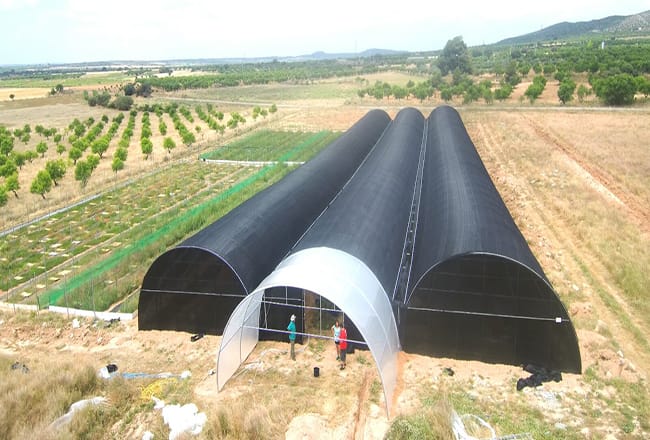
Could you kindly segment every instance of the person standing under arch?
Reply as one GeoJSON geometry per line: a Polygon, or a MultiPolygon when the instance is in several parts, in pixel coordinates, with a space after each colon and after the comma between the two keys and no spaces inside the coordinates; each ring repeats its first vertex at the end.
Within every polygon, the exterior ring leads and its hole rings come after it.
{"type": "Polygon", "coordinates": [[[290,355],[291,359],[295,361],[296,360],[295,353],[296,326],[295,322],[296,318],[296,316],[295,315],[291,315],[290,322],[287,328],[289,332],[290,350],[290,355]]]}
{"type": "Polygon", "coordinates": [[[341,324],[341,328],[339,337],[340,337],[339,343],[340,355],[340,370],[345,369],[346,365],[346,358],[348,341],[347,340],[347,331],[344,325],[345,324],[341,324]]]}
{"type": "Polygon", "coordinates": [[[333,336],[337,354],[336,361],[340,360],[340,334],[341,328],[340,324],[338,320],[337,319],[335,323],[332,327],[333,336]]]}

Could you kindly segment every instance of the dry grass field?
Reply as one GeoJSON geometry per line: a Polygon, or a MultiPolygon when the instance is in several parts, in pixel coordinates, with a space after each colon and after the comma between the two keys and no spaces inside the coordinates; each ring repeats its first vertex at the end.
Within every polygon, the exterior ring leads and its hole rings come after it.
{"type": "MultiPolygon", "coordinates": [[[[207,415],[206,427],[197,438],[382,439],[393,422],[417,425],[419,417],[440,422],[440,412],[479,415],[501,435],[529,433],[534,439],[650,439],[650,392],[646,381],[650,372],[650,276],[650,154],[645,137],[650,108],[617,109],[561,107],[550,88],[534,106],[517,98],[526,88],[522,83],[509,103],[458,107],[463,121],[504,201],[567,309],[577,330],[583,365],[583,375],[564,374],[561,382],[516,392],[516,380],[528,375],[518,367],[401,354],[398,387],[390,420],[386,417],[385,404],[371,354],[360,350],[350,356],[347,370],[336,370],[333,344],[311,339],[294,364],[288,361],[287,344],[261,342],[240,372],[217,394],[215,376],[211,375],[220,338],[211,335],[191,343],[189,334],[157,331],[137,332],[137,322],[123,322],[110,326],[82,319],[80,328],[72,328],[72,318],[44,312],[34,315],[9,309],[0,314],[0,438],[141,438],[146,429],[165,439],[169,432],[149,397],[153,389],[167,402],[194,403],[207,415]],[[164,382],[148,379],[106,381],[87,376],[110,362],[119,365],[119,372],[170,373],[192,372],[190,379],[164,382]],[[76,400],[97,395],[109,397],[106,406],[85,410],[68,426],[57,432],[48,426],[76,400]],[[29,366],[29,374],[9,369],[15,361],[29,366]],[[322,374],[316,379],[311,372],[318,365],[322,374]],[[456,372],[453,376],[445,375],[446,367],[456,372]]],[[[355,99],[355,79],[344,82],[328,82],[312,92],[311,98],[299,98],[300,90],[281,86],[250,87],[243,90],[215,90],[185,91],[155,99],[177,99],[192,108],[195,101],[209,101],[220,107],[249,111],[252,103],[277,103],[279,110],[273,117],[256,123],[267,127],[299,130],[346,129],[371,108],[385,108],[392,116],[405,105],[418,106],[426,116],[440,101],[355,99]],[[328,96],[330,86],[345,90],[328,96]]],[[[0,124],[20,126],[26,122],[61,127],[75,117],[101,117],[103,111],[86,107],[77,97],[40,99],[0,103],[0,124]]],[[[15,213],[14,221],[27,213],[45,212],[114,183],[116,177],[108,168],[83,192],[74,181],[65,184],[65,196],[50,196],[45,203],[32,195],[20,195],[26,211],[15,213]]],[[[204,128],[205,135],[189,153],[180,145],[168,159],[162,149],[154,150],[153,159],[130,162],[120,179],[133,178],[171,160],[193,160],[198,152],[224,141],[204,128]]],[[[408,77],[398,74],[390,80],[408,82],[408,77]]],[[[157,133],[158,118],[152,116],[152,132],[157,133]]],[[[10,224],[3,207],[2,224],[10,224]]]]}

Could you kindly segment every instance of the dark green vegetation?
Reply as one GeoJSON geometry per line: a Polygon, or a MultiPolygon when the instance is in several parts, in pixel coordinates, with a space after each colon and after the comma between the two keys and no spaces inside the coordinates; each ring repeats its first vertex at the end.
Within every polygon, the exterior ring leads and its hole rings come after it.
{"type": "Polygon", "coordinates": [[[217,159],[239,161],[253,160],[260,161],[305,161],[337,138],[339,134],[326,131],[315,133],[299,133],[264,130],[260,130],[250,135],[245,138],[224,146],[212,152],[202,154],[200,158],[209,159],[217,159]]]}
{"type": "Polygon", "coordinates": [[[404,69],[427,77],[420,82],[411,82],[404,87],[383,82],[358,90],[359,97],[370,96],[379,100],[394,98],[398,100],[411,96],[422,101],[437,94],[446,102],[460,97],[465,105],[483,99],[487,104],[508,99],[514,88],[532,73],[536,76],[532,88],[524,95],[533,103],[544,89],[547,80],[553,79],[565,84],[557,99],[563,104],[572,101],[577,88],[577,97],[580,102],[589,94],[594,93],[606,105],[631,105],[642,95],[645,101],[650,94],[650,41],[645,39],[631,40],[611,40],[602,45],[596,40],[584,40],[551,44],[532,44],[513,47],[487,46],[467,48],[460,37],[456,37],[448,42],[436,61],[421,60],[416,63],[415,70],[404,60],[404,69]],[[580,89],[576,87],[579,81],[584,83],[580,89]],[[469,74],[484,75],[477,79],[469,74]],[[495,79],[484,79],[485,75],[495,79]]]}
{"type": "Polygon", "coordinates": [[[193,88],[226,87],[257,84],[266,84],[274,82],[280,82],[303,83],[332,77],[349,76],[375,72],[380,69],[379,64],[370,60],[364,60],[362,64],[358,66],[357,61],[340,62],[336,60],[326,61],[296,62],[290,63],[282,62],[229,65],[203,66],[199,70],[213,72],[206,75],[201,75],[181,77],[170,77],[150,78],[146,81],[154,87],[168,91],[193,88]]]}
{"type": "Polygon", "coordinates": [[[650,27],[648,24],[650,17],[650,10],[642,13],[628,16],[611,16],[600,19],[588,21],[572,23],[566,22],[559,23],[531,33],[516,37],[506,39],[499,42],[498,45],[515,45],[549,41],[591,38],[595,35],[599,35],[604,39],[608,39],[616,36],[623,37],[633,35],[640,36],[650,34],[650,27]]]}

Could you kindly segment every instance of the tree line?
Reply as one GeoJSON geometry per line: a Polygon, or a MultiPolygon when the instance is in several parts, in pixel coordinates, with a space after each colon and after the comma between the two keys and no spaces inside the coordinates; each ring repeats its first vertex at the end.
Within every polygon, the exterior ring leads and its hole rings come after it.
{"type": "Polygon", "coordinates": [[[631,45],[618,44],[611,47],[588,46],[588,50],[582,50],[580,46],[506,49],[478,52],[478,60],[471,55],[477,51],[468,49],[460,35],[449,41],[428,68],[428,78],[418,83],[411,81],[404,86],[394,85],[379,81],[373,85],[358,90],[358,97],[370,96],[379,99],[401,99],[412,97],[422,101],[438,93],[441,99],[448,101],[460,97],[465,104],[483,99],[487,103],[508,99],[517,85],[533,71],[533,80],[523,94],[532,104],[542,95],[549,77],[559,81],[558,99],[563,105],[577,97],[581,102],[587,96],[594,94],[606,105],[628,105],[633,103],[637,94],[642,94],[647,98],[650,93],[650,80],[647,75],[650,70],[650,43],[631,45]],[[484,79],[474,80],[473,74],[489,72],[497,77],[496,81],[484,79]],[[588,85],[583,84],[577,85],[576,75],[588,73],[588,85]]]}

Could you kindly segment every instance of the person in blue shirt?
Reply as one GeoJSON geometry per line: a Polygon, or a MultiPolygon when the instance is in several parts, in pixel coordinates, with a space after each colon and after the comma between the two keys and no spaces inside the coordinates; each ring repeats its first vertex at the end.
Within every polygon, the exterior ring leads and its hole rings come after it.
{"type": "Polygon", "coordinates": [[[287,329],[290,333],[289,332],[290,350],[290,355],[291,359],[295,361],[296,360],[295,355],[295,349],[296,329],[296,325],[295,323],[296,317],[295,315],[291,315],[290,322],[287,328],[287,329]]]}
{"type": "Polygon", "coordinates": [[[340,337],[339,339],[341,327],[339,322],[337,319],[335,323],[332,327],[333,336],[337,354],[336,360],[338,361],[340,358],[340,350],[339,343],[340,337]]]}

